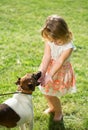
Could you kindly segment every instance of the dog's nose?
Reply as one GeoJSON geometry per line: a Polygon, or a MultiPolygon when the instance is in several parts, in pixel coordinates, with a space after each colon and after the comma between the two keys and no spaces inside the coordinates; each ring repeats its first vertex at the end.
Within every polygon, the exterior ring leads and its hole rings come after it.
{"type": "Polygon", "coordinates": [[[37,80],[41,77],[41,72],[40,71],[37,73],[32,75],[32,79],[33,77],[36,81],[37,80]]]}

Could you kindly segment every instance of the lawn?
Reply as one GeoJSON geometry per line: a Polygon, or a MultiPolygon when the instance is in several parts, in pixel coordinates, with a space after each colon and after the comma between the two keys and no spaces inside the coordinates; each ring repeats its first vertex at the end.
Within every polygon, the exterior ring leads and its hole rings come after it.
{"type": "MultiPolygon", "coordinates": [[[[77,83],[77,93],[71,95],[71,94],[66,95],[62,97],[61,98],[62,105],[63,109],[63,113],[64,117],[63,121],[59,124],[55,124],[52,120],[53,115],[44,115],[43,112],[47,107],[47,104],[45,99],[37,87],[36,88],[35,92],[33,93],[34,115],[34,130],[70,130],[88,130],[88,61],[87,63],[88,57],[88,5],[88,1],[86,0],[38,0],[0,0],[0,94],[3,93],[13,92],[17,89],[15,84],[13,83],[17,80],[17,76],[20,77],[27,73],[31,72],[29,73],[37,72],[43,55],[44,44],[42,40],[40,32],[41,32],[41,29],[44,24],[46,17],[52,14],[57,14],[62,16],[67,22],[74,35],[74,43],[76,47],[76,49],[73,54],[72,57],[72,63],[75,71],[77,83]]],[[[11,96],[13,95],[9,95],[7,96],[0,97],[0,103],[11,96]]],[[[14,129],[12,130],[16,130],[18,129],[14,129]]],[[[0,129],[3,130],[5,129],[0,129]]]]}

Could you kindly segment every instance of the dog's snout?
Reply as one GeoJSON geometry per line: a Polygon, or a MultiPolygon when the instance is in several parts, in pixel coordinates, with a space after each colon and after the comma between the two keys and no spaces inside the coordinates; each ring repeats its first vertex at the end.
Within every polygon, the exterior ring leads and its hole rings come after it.
{"type": "Polygon", "coordinates": [[[40,70],[37,74],[37,80],[41,77],[41,73],[40,70]]]}
{"type": "Polygon", "coordinates": [[[32,79],[33,77],[36,81],[37,80],[41,77],[41,72],[40,71],[37,73],[32,75],[32,79]]]}

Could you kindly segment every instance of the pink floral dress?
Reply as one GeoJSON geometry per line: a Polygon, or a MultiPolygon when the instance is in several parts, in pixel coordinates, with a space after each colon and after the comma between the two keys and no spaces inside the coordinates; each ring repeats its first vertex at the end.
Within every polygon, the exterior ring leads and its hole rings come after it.
{"type": "MultiPolygon", "coordinates": [[[[59,70],[54,76],[53,78],[53,82],[49,82],[44,86],[39,86],[40,91],[44,94],[46,95],[59,96],[59,97],[67,93],[68,92],[76,92],[76,84],[74,72],[72,66],[70,62],[70,56],[64,63],[62,67],[59,70]]],[[[48,67],[47,72],[48,73],[54,64],[57,59],[62,53],[64,51],[70,48],[73,48],[74,50],[74,46],[73,43],[71,43],[65,44],[60,46],[50,42],[48,42],[49,45],[51,49],[51,60],[48,67]]]]}

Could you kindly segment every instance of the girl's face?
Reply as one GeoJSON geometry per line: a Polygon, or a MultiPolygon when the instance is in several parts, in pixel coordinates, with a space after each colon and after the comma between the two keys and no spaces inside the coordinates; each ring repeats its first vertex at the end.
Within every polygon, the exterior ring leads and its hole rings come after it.
{"type": "Polygon", "coordinates": [[[63,41],[61,39],[58,39],[53,41],[55,43],[53,44],[59,45],[63,45],[63,41]]]}

